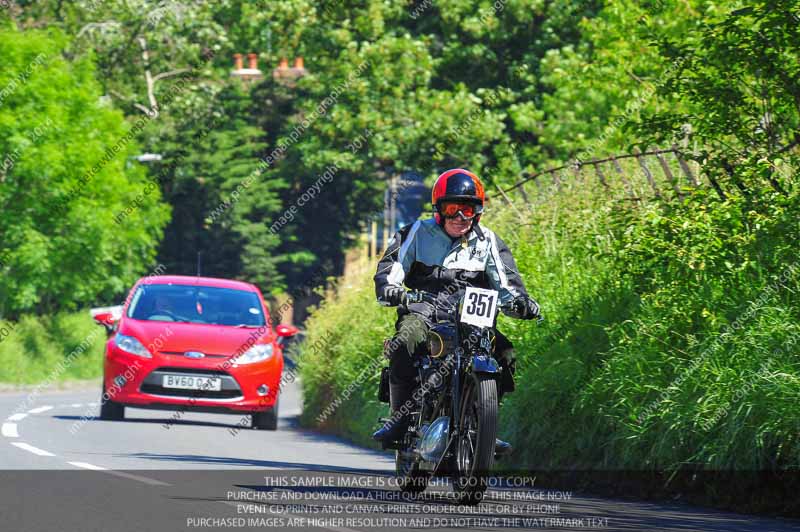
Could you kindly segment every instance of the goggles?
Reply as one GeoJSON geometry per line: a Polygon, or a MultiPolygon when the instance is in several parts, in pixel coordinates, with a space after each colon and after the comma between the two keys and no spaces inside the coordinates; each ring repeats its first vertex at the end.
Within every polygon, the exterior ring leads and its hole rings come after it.
{"type": "Polygon", "coordinates": [[[441,215],[447,218],[454,218],[458,216],[466,220],[470,220],[483,211],[482,206],[471,203],[443,203],[440,208],[441,215]]]}

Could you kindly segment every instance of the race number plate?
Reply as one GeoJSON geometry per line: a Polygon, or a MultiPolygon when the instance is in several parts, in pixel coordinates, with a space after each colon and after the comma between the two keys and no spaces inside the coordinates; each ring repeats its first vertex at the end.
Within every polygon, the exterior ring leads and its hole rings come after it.
{"type": "Polygon", "coordinates": [[[494,290],[469,287],[466,289],[464,301],[461,313],[461,322],[470,324],[481,327],[490,327],[493,325],[498,301],[499,293],[494,290]]]}

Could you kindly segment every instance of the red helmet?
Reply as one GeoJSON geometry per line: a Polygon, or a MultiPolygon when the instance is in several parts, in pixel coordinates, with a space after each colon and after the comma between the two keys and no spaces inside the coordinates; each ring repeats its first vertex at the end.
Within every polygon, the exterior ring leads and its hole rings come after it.
{"type": "Polygon", "coordinates": [[[483,184],[477,176],[471,172],[460,168],[444,171],[437,179],[432,190],[432,203],[435,219],[438,224],[442,224],[441,203],[448,201],[459,201],[467,203],[474,203],[480,207],[474,219],[475,223],[479,221],[485,197],[483,184]]]}

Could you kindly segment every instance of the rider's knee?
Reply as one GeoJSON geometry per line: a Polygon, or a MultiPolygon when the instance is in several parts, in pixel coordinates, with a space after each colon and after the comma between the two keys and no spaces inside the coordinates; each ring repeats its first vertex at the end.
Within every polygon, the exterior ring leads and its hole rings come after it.
{"type": "Polygon", "coordinates": [[[421,346],[425,344],[427,338],[428,326],[422,317],[415,314],[408,314],[402,317],[397,327],[398,331],[396,336],[405,344],[409,352],[413,353],[419,350],[421,346]]]}
{"type": "Polygon", "coordinates": [[[500,365],[511,368],[512,374],[515,367],[516,361],[516,357],[515,352],[513,348],[509,348],[505,349],[496,351],[496,358],[500,365]]]}

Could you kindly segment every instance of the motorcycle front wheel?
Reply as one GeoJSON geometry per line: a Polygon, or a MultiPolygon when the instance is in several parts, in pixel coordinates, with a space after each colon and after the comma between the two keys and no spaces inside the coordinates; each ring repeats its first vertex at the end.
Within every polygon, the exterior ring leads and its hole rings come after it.
{"type": "Polygon", "coordinates": [[[466,378],[459,416],[460,421],[456,444],[456,469],[453,480],[453,487],[459,504],[473,505],[480,503],[488,486],[489,473],[493,465],[498,413],[497,386],[496,381],[492,376],[472,374],[466,378]]]}

